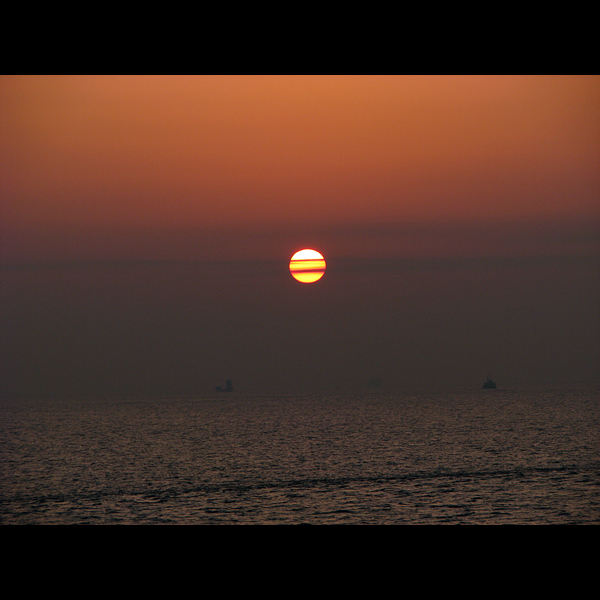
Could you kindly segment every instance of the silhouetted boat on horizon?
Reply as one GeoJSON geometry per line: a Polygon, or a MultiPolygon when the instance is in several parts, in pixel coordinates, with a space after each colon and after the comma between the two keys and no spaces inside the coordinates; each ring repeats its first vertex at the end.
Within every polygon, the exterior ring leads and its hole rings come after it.
{"type": "Polygon", "coordinates": [[[488,376],[486,381],[483,385],[482,388],[485,389],[494,389],[497,387],[496,382],[495,382],[491,379],[489,375],[488,376]]]}
{"type": "Polygon", "coordinates": [[[216,386],[215,391],[218,392],[232,392],[233,390],[232,381],[233,380],[229,379],[226,381],[226,385],[223,389],[220,385],[216,386]]]}

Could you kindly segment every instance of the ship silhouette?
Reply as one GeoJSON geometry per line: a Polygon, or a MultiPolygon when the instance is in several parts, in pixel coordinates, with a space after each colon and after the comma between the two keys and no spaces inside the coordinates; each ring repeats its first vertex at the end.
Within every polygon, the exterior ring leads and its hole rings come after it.
{"type": "Polygon", "coordinates": [[[226,382],[226,386],[224,387],[219,386],[221,385],[216,386],[215,391],[218,392],[229,392],[233,391],[232,381],[233,380],[229,379],[226,382]]]}
{"type": "Polygon", "coordinates": [[[497,387],[496,382],[495,382],[491,379],[489,375],[488,376],[486,381],[483,385],[482,388],[485,389],[494,389],[497,387]]]}

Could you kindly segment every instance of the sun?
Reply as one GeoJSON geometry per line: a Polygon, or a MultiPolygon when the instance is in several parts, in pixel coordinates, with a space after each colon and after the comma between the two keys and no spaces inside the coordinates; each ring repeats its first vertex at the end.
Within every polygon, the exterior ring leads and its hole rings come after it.
{"type": "Polygon", "coordinates": [[[324,274],[326,267],[326,263],[322,254],[312,249],[304,249],[295,253],[290,260],[289,268],[292,275],[295,279],[303,283],[312,283],[318,281],[324,274]]]}

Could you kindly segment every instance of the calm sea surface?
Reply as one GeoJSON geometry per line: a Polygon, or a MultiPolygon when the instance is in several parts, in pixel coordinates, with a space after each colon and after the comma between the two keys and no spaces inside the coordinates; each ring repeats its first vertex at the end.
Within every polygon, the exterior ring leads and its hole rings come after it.
{"type": "Polygon", "coordinates": [[[0,404],[0,524],[561,524],[600,524],[600,391],[580,389],[510,390],[499,389],[443,392],[294,395],[244,395],[237,393],[193,399],[5,400],[0,404]]]}

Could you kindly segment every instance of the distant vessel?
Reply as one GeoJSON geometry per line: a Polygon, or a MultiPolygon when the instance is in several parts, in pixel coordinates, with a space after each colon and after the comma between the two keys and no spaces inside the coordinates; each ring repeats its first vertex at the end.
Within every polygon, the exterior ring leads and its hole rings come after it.
{"type": "Polygon", "coordinates": [[[226,382],[226,386],[224,388],[220,386],[221,385],[216,386],[215,391],[218,392],[229,392],[233,391],[232,383],[232,379],[228,379],[226,382]]]}
{"type": "Polygon", "coordinates": [[[488,376],[488,377],[486,381],[483,385],[483,389],[494,389],[497,387],[496,383],[488,376]]]}

